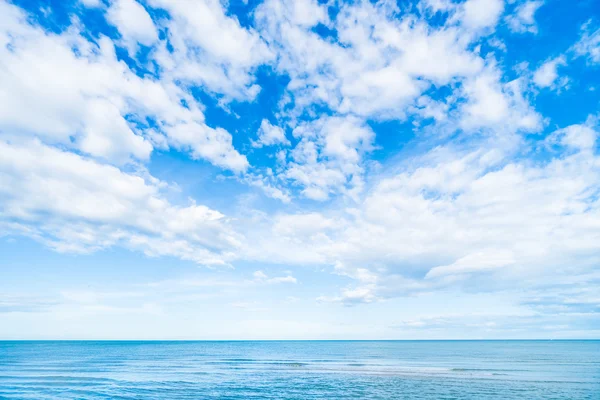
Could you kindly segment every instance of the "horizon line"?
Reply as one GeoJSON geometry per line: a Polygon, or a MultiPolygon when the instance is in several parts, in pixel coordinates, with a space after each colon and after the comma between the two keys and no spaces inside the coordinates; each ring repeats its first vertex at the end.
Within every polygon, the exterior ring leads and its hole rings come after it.
{"type": "Polygon", "coordinates": [[[0,342],[439,342],[443,341],[447,342],[476,341],[484,342],[487,341],[600,341],[600,338],[568,338],[550,339],[546,338],[526,339],[513,338],[509,339],[413,339],[4,339],[0,338],[0,342]]]}

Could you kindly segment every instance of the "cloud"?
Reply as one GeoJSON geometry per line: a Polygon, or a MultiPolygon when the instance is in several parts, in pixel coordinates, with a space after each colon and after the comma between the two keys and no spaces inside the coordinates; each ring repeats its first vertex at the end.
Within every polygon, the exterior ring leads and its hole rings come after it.
{"type": "Polygon", "coordinates": [[[591,27],[592,23],[591,20],[582,25],[581,30],[581,35],[577,43],[573,47],[576,54],[580,56],[586,57],[589,63],[596,64],[600,63],[600,29],[593,31],[591,27]]]}
{"type": "Polygon", "coordinates": [[[142,174],[129,174],[109,165],[104,165],[69,152],[59,150],[42,144],[38,141],[26,141],[19,143],[8,143],[0,140],[0,149],[5,156],[0,161],[0,175],[2,179],[0,194],[3,206],[2,220],[15,222],[31,236],[42,240],[59,251],[74,252],[87,252],[118,245],[141,251],[151,256],[170,255],[204,264],[225,264],[230,259],[229,252],[239,245],[239,238],[228,226],[224,215],[207,207],[193,203],[186,206],[171,205],[163,196],[164,183],[142,174]]]}
{"type": "Polygon", "coordinates": [[[598,133],[594,128],[595,122],[595,118],[591,118],[584,124],[575,124],[556,131],[546,139],[551,144],[558,143],[569,148],[581,151],[592,151],[596,143],[598,137],[598,133]]]}
{"type": "Polygon", "coordinates": [[[259,270],[253,273],[254,280],[258,283],[274,284],[287,283],[293,283],[293,284],[297,283],[297,279],[290,275],[278,277],[273,277],[269,278],[263,271],[259,270]]]}
{"type": "Polygon", "coordinates": [[[288,275],[289,276],[277,277],[271,278],[267,280],[267,283],[271,284],[286,283],[293,283],[293,284],[297,283],[297,279],[295,277],[288,275]]]}
{"type": "Polygon", "coordinates": [[[242,27],[237,19],[227,16],[221,2],[212,0],[204,0],[192,3],[185,0],[149,0],[149,6],[167,11],[170,17],[167,21],[163,21],[168,33],[169,46],[163,41],[157,51],[155,58],[165,74],[172,79],[180,80],[191,86],[201,85],[207,91],[224,95],[226,100],[252,100],[259,93],[260,87],[254,83],[255,79],[253,73],[254,69],[271,59],[273,55],[258,33],[253,30],[242,27]]]}
{"type": "Polygon", "coordinates": [[[80,1],[84,6],[92,8],[99,7],[103,4],[102,3],[101,0],[80,0],[80,1]]]}
{"type": "Polygon", "coordinates": [[[110,6],[107,11],[107,19],[115,26],[116,26],[126,42],[132,41],[134,43],[128,43],[128,47],[135,50],[135,44],[140,43],[144,45],[149,46],[153,44],[158,40],[158,36],[156,28],[150,16],[142,5],[134,0],[115,0],[110,6]]]}
{"type": "Polygon", "coordinates": [[[0,58],[5,66],[0,73],[0,136],[29,135],[37,137],[50,144],[60,144],[83,152],[88,155],[118,164],[134,161],[146,161],[155,146],[167,146],[190,152],[193,158],[203,158],[220,167],[237,172],[245,171],[249,165],[247,159],[233,147],[231,135],[221,128],[208,127],[205,123],[201,105],[191,96],[169,79],[140,78],[116,57],[114,44],[106,37],[102,37],[96,42],[89,42],[75,25],[61,35],[46,32],[28,22],[25,14],[13,5],[1,3],[0,10],[7,21],[0,33],[0,58]],[[149,126],[148,119],[156,122],[149,126]]]}
{"type": "Polygon", "coordinates": [[[503,145],[505,139],[487,138],[481,144],[471,143],[467,149],[438,147],[425,155],[405,162],[405,171],[378,180],[353,208],[326,210],[308,215],[279,215],[274,234],[265,242],[253,242],[251,246],[263,249],[262,256],[254,252],[248,253],[248,257],[271,262],[290,262],[290,255],[311,254],[311,259],[299,258],[304,263],[328,264],[334,266],[333,273],[351,278],[356,284],[343,289],[339,296],[321,296],[321,300],[347,303],[372,302],[382,299],[440,290],[448,286],[476,290],[506,290],[513,285],[536,285],[536,276],[560,282],[563,273],[559,267],[565,263],[574,266],[567,274],[575,275],[585,272],[597,257],[591,257],[598,249],[600,211],[594,184],[600,173],[597,155],[591,150],[597,136],[591,119],[588,125],[575,125],[558,131],[554,136],[571,151],[549,152],[547,161],[533,164],[526,159],[520,161],[513,158],[519,147],[503,145]]]}
{"type": "Polygon", "coordinates": [[[541,116],[535,112],[524,97],[524,83],[518,79],[508,83],[501,82],[502,74],[492,61],[484,61],[477,51],[468,49],[479,37],[478,30],[495,24],[503,10],[503,1],[471,1],[459,6],[446,5],[451,17],[445,26],[430,26],[426,20],[408,13],[398,17],[391,8],[363,3],[342,6],[338,15],[326,17],[320,4],[310,3],[316,18],[308,23],[298,22],[292,2],[270,0],[259,6],[255,13],[258,28],[279,55],[276,65],[278,71],[289,74],[291,80],[287,87],[291,100],[283,106],[280,116],[287,120],[297,141],[295,147],[278,159],[279,165],[274,171],[277,178],[299,187],[301,196],[322,202],[340,194],[356,199],[364,187],[365,157],[373,148],[374,134],[364,123],[365,118],[405,120],[411,116],[444,124],[442,131],[449,133],[458,129],[478,130],[483,129],[538,132],[542,126],[541,116]],[[423,94],[434,87],[438,88],[457,84],[462,89],[451,96],[435,99],[423,94]],[[299,114],[323,105],[331,111],[331,116],[298,121],[299,114]],[[337,42],[314,32],[311,27],[318,23],[335,28],[337,42]],[[456,111],[457,105],[462,103],[461,111],[456,111]]]}
{"type": "Polygon", "coordinates": [[[341,303],[347,305],[353,305],[361,303],[369,303],[373,302],[378,299],[374,289],[375,289],[375,285],[370,285],[354,288],[346,288],[342,289],[340,296],[321,296],[316,299],[319,302],[326,302],[341,303]]]}
{"type": "Polygon", "coordinates": [[[558,67],[567,65],[565,56],[560,56],[558,57],[547,61],[543,64],[534,72],[533,81],[538,87],[545,88],[558,88],[563,87],[569,82],[567,77],[559,79],[559,75],[557,69],[558,67]]]}
{"type": "Polygon", "coordinates": [[[434,267],[426,274],[425,278],[428,279],[451,275],[467,274],[470,273],[483,272],[512,265],[516,262],[511,252],[500,251],[500,252],[490,251],[485,252],[479,252],[462,257],[453,263],[448,265],[434,267]]]}
{"type": "MultiPolygon", "coordinates": [[[[338,43],[325,39],[312,31],[311,27],[297,21],[292,1],[269,0],[258,7],[255,13],[258,27],[279,54],[277,61],[277,69],[291,77],[288,89],[293,95],[296,108],[304,109],[314,104],[325,105],[334,111],[342,113],[354,113],[366,117],[389,118],[404,118],[404,109],[433,83],[443,85],[458,77],[471,76],[482,68],[482,60],[476,55],[466,50],[473,36],[465,33],[462,27],[451,26],[436,29],[411,14],[407,14],[399,18],[384,5],[376,6],[366,2],[342,6],[334,21],[322,20],[323,24],[334,24],[337,33],[338,43]]],[[[323,15],[323,6],[312,2],[315,15],[323,15]]]]}
{"type": "Polygon", "coordinates": [[[60,294],[63,299],[69,302],[88,304],[98,303],[117,300],[125,298],[135,298],[144,297],[146,293],[140,292],[104,292],[88,290],[87,291],[77,290],[69,290],[67,291],[62,291],[60,294]]]}
{"type": "Polygon", "coordinates": [[[242,309],[246,311],[256,312],[259,311],[267,311],[268,309],[269,308],[261,307],[259,302],[246,302],[240,301],[242,302],[235,302],[231,303],[231,307],[242,309]]]}
{"type": "Polygon", "coordinates": [[[535,20],[535,14],[540,7],[545,3],[542,1],[534,0],[536,1],[527,1],[523,2],[516,7],[513,14],[507,16],[506,21],[509,27],[513,32],[524,33],[528,32],[529,33],[537,34],[538,30],[535,20]]]}
{"type": "Polygon", "coordinates": [[[495,26],[504,9],[504,0],[467,0],[463,5],[463,14],[462,19],[464,24],[469,28],[476,29],[489,28],[495,26]]]}
{"type": "Polygon", "coordinates": [[[318,213],[314,212],[312,213],[308,213],[285,215],[280,215],[274,219],[273,230],[274,234],[278,235],[294,237],[308,237],[318,234],[336,226],[336,220],[326,218],[318,213]]]}
{"type": "Polygon", "coordinates": [[[268,170],[266,175],[248,173],[243,177],[243,181],[252,186],[259,188],[267,196],[281,201],[286,204],[292,201],[289,190],[285,187],[277,186],[276,178],[270,169],[268,170]]]}
{"type": "Polygon", "coordinates": [[[270,146],[280,144],[288,146],[290,145],[290,141],[286,138],[285,133],[281,127],[271,125],[269,121],[264,118],[261,123],[260,127],[258,131],[258,141],[254,142],[253,145],[255,147],[270,146]]]}
{"type": "Polygon", "coordinates": [[[0,73],[1,82],[0,97],[1,108],[0,115],[0,128],[3,134],[12,133],[34,134],[54,143],[62,143],[77,147],[92,155],[122,162],[131,156],[140,159],[147,159],[152,149],[151,144],[142,137],[135,134],[121,115],[118,102],[110,101],[111,81],[104,81],[112,78],[117,85],[123,76],[105,41],[96,50],[75,33],[62,36],[49,35],[27,24],[24,15],[13,6],[5,4],[0,6],[10,17],[12,25],[2,32],[3,41],[0,56],[5,66],[0,73]],[[74,55],[72,48],[89,56],[80,58],[74,55]]]}
{"type": "Polygon", "coordinates": [[[364,155],[373,149],[374,134],[371,128],[360,119],[355,117],[322,117],[317,120],[301,124],[293,130],[293,136],[299,140],[298,144],[290,151],[291,160],[284,163],[280,176],[303,188],[302,193],[305,197],[315,200],[326,200],[331,194],[343,192],[350,194],[355,191],[360,191],[362,184],[362,176],[364,171],[363,162],[364,155]]]}
{"type": "Polygon", "coordinates": [[[442,335],[450,335],[454,332],[461,332],[468,331],[471,337],[494,337],[498,336],[520,338],[524,335],[529,335],[532,330],[536,332],[537,337],[549,335],[549,338],[554,338],[557,330],[565,332],[558,337],[567,337],[577,332],[578,328],[587,325],[593,316],[591,315],[583,316],[578,322],[578,327],[569,322],[570,315],[560,313],[544,314],[517,310],[510,312],[493,312],[429,314],[416,318],[401,320],[391,326],[395,329],[416,333],[420,335],[438,332],[442,335]]]}
{"type": "Polygon", "coordinates": [[[542,119],[524,96],[524,84],[522,77],[506,83],[501,83],[501,72],[493,65],[488,67],[481,74],[465,81],[463,87],[463,93],[466,103],[462,105],[459,120],[459,124],[463,129],[474,130],[485,128],[497,131],[513,132],[522,131],[536,132],[542,128],[542,119]]]}
{"type": "Polygon", "coordinates": [[[4,294],[0,296],[0,314],[5,313],[38,313],[46,311],[50,308],[57,304],[57,301],[40,296],[22,295],[16,295],[4,294]]]}
{"type": "Polygon", "coordinates": [[[253,277],[257,280],[263,280],[267,279],[267,275],[264,272],[259,270],[260,271],[256,271],[253,273],[253,277]]]}
{"type": "MultiPolygon", "coordinates": [[[[505,17],[504,0],[426,1],[405,9],[389,2],[352,2],[333,7],[318,1],[266,0],[242,16],[240,7],[217,1],[120,0],[99,2],[84,1],[91,11],[79,6],[68,12],[69,21],[57,28],[12,4],[0,2],[0,181],[0,234],[27,236],[63,253],[89,253],[118,246],[154,257],[169,256],[203,265],[233,267],[240,263],[257,263],[262,269],[239,279],[218,277],[159,282],[153,287],[188,298],[215,294],[206,288],[230,290],[299,282],[292,272],[271,275],[271,266],[307,267],[326,275],[325,293],[313,293],[320,301],[352,305],[439,295],[439,305],[448,293],[500,293],[536,315],[520,313],[408,317],[396,323],[404,329],[439,329],[471,323],[481,330],[503,327],[512,314],[520,327],[547,325],[551,311],[561,310],[561,324],[570,313],[597,313],[597,298],[584,289],[597,282],[591,271],[598,263],[600,236],[598,191],[597,116],[574,122],[534,106],[546,88],[559,91],[576,78],[577,63],[568,62],[574,53],[592,64],[600,61],[598,31],[584,23],[579,41],[565,55],[548,54],[532,74],[529,57],[512,70],[514,45],[498,21],[505,21],[509,31],[537,33],[536,13],[542,1],[520,1],[505,17]],[[165,173],[158,158],[163,152],[181,162],[181,172],[165,173]],[[205,180],[186,181],[197,172],[191,159],[210,163],[205,180]],[[112,25],[106,30],[87,17],[88,12],[112,25]],[[260,125],[255,137],[247,128],[260,125]]],[[[145,298],[119,310],[114,303],[129,297],[108,292],[64,291],[63,302],[83,304],[89,312],[154,313],[158,308],[145,298]]],[[[35,300],[4,300],[5,309],[40,309],[35,300]]],[[[225,304],[254,305],[258,302],[229,298],[225,304]]]]}

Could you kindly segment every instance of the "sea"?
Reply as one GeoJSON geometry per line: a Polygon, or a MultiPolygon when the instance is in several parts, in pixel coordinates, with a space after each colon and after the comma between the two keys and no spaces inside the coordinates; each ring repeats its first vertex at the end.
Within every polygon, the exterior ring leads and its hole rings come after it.
{"type": "Polygon", "coordinates": [[[313,399],[600,399],[600,341],[555,340],[551,341],[0,341],[0,399],[313,399]]]}

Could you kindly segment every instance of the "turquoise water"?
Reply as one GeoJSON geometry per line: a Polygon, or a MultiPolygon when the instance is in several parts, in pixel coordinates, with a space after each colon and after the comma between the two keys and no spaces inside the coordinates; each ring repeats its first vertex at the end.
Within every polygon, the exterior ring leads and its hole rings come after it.
{"type": "Polygon", "coordinates": [[[17,342],[0,342],[0,399],[236,399],[261,398],[270,399],[595,399],[600,399],[600,341],[299,341],[265,342],[17,342]]]}

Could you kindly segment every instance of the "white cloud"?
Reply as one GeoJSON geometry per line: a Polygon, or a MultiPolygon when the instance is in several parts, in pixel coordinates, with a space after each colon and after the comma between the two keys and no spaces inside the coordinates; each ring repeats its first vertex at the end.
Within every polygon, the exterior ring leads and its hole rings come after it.
{"type": "Polygon", "coordinates": [[[460,124],[463,128],[470,129],[489,128],[507,133],[521,130],[526,131],[538,131],[542,126],[541,116],[531,107],[523,95],[523,81],[519,79],[505,83],[501,83],[501,71],[490,65],[485,71],[473,78],[465,81],[463,90],[467,103],[462,106],[460,124]]]}
{"type": "Polygon", "coordinates": [[[375,285],[369,285],[355,288],[346,288],[342,289],[340,296],[329,297],[327,296],[321,296],[317,298],[317,301],[322,302],[331,302],[342,303],[347,305],[351,305],[359,303],[370,303],[376,301],[378,298],[375,292],[375,285]]]}
{"type": "Polygon", "coordinates": [[[94,7],[98,7],[102,6],[102,4],[101,0],[80,0],[80,1],[84,6],[92,8],[94,7]]]}
{"type": "Polygon", "coordinates": [[[289,275],[287,276],[277,277],[271,278],[267,280],[267,283],[273,284],[286,283],[290,283],[294,284],[297,283],[297,279],[294,277],[289,275]]]}
{"type": "Polygon", "coordinates": [[[154,144],[171,146],[191,153],[194,158],[204,158],[218,166],[238,172],[248,169],[248,160],[233,147],[231,136],[226,130],[206,126],[200,104],[184,90],[168,79],[157,80],[137,77],[124,63],[117,60],[114,45],[107,37],[101,37],[97,44],[90,42],[74,27],[60,35],[49,33],[29,24],[24,13],[14,6],[0,2],[0,11],[6,21],[0,30],[0,59],[5,67],[0,72],[0,135],[30,135],[38,137],[48,143],[59,144],[82,151],[89,155],[120,165],[131,160],[148,160],[154,144]],[[147,117],[156,120],[156,127],[147,127],[147,117]]]}
{"type": "MultiPolygon", "coordinates": [[[[138,43],[149,46],[147,74],[137,73],[116,55],[115,43],[102,35],[91,41],[78,20],[60,34],[36,27],[18,7],[0,2],[0,192],[2,234],[26,235],[63,252],[88,252],[118,246],[154,256],[172,256],[206,265],[228,265],[239,261],[260,262],[266,272],[272,264],[319,267],[344,279],[337,295],[320,296],[320,300],[348,304],[373,303],[401,296],[423,296],[440,291],[505,290],[558,284],[566,278],[596,282],[583,276],[599,261],[600,213],[596,185],[600,176],[596,119],[554,131],[533,150],[526,133],[541,132],[546,122],[528,101],[535,92],[524,77],[510,81],[492,52],[485,54],[485,43],[502,48],[499,37],[491,35],[505,8],[500,0],[428,1],[422,14],[401,13],[390,3],[345,3],[335,16],[320,2],[268,0],[255,8],[255,20],[239,21],[228,12],[226,2],[149,0],[154,21],[140,1],[120,0],[107,4],[106,16],[122,35],[120,42],[136,57],[138,43]],[[177,150],[237,173],[235,183],[243,182],[284,203],[268,209],[234,209],[228,216],[203,204],[214,200],[176,202],[167,183],[154,178],[142,167],[156,148],[177,150]],[[260,89],[255,72],[264,65],[290,78],[274,117],[279,127],[262,120],[256,142],[249,141],[240,148],[264,147],[253,154],[273,152],[273,165],[253,167],[235,147],[229,131],[207,125],[203,106],[191,93],[200,90],[216,99],[232,118],[238,101],[254,101],[260,89]],[[386,152],[382,164],[368,160],[377,143],[372,127],[385,120],[410,122],[416,148],[386,152]],[[444,25],[433,25],[423,16],[440,10],[449,14],[444,25]],[[329,203],[295,201],[298,196],[329,203]],[[318,36],[320,30],[331,29],[332,37],[318,36]]],[[[258,271],[245,280],[200,280],[185,283],[191,288],[235,288],[299,282],[289,271],[277,276],[258,271]]],[[[505,20],[514,31],[536,32],[535,13],[541,1],[525,1],[505,20]]],[[[539,87],[561,88],[565,83],[557,67],[567,64],[565,55],[545,62],[532,76],[539,87]]],[[[599,38],[586,24],[574,51],[596,63],[599,38]]],[[[400,325],[413,327],[442,326],[472,319],[433,317],[407,318],[400,325]]],[[[566,307],[565,298],[596,305],[590,293],[554,292],[553,307],[566,307]]],[[[112,295],[65,292],[74,301],[98,303],[112,295]]],[[[258,303],[233,299],[226,304],[253,305],[258,303]]],[[[484,329],[503,322],[483,319],[484,329]]],[[[540,310],[540,298],[524,299],[540,310]]],[[[111,304],[93,304],[103,310],[111,304]]]]}
{"type": "Polygon", "coordinates": [[[242,181],[250,185],[261,189],[264,194],[271,198],[279,200],[285,203],[290,203],[292,199],[288,189],[277,185],[276,180],[270,169],[268,174],[264,176],[260,174],[256,174],[248,173],[243,177],[242,181]]]}
{"type": "Polygon", "coordinates": [[[297,238],[303,238],[318,235],[330,228],[332,228],[337,225],[334,220],[323,217],[321,214],[313,212],[314,213],[307,213],[287,215],[281,215],[274,218],[273,231],[274,234],[280,236],[287,236],[297,238]]]}
{"type": "Polygon", "coordinates": [[[214,129],[196,121],[191,120],[185,122],[181,121],[175,125],[166,125],[164,128],[170,141],[175,148],[190,151],[193,158],[199,159],[202,158],[207,159],[215,165],[237,172],[243,172],[250,166],[246,157],[238,152],[233,146],[231,135],[225,130],[221,128],[214,129]]]}
{"type": "MultiPolygon", "coordinates": [[[[173,39],[177,42],[181,42],[185,38],[192,40],[193,44],[205,50],[208,54],[225,63],[234,66],[251,66],[262,60],[268,52],[258,35],[254,32],[243,28],[236,19],[227,17],[221,3],[213,0],[200,1],[192,4],[184,0],[153,0],[149,2],[152,6],[169,10],[174,22],[169,26],[182,36],[173,35],[173,39]],[[218,41],[213,40],[218,36],[218,41]]],[[[174,46],[177,50],[183,43],[175,43],[174,46]]]]}
{"type": "Polygon", "coordinates": [[[85,119],[85,126],[82,130],[84,134],[79,141],[79,147],[83,152],[109,160],[126,160],[130,155],[138,159],[147,159],[153,148],[149,141],[145,140],[140,136],[134,134],[127,122],[121,115],[119,109],[109,102],[104,100],[90,100],[86,111],[86,115],[81,116],[85,119]]]}
{"type": "Polygon", "coordinates": [[[294,22],[299,25],[308,27],[312,27],[318,24],[319,22],[326,23],[328,18],[326,11],[323,7],[322,8],[316,0],[299,0],[293,2],[293,12],[291,13],[291,17],[294,22]]]}
{"type": "Polygon", "coordinates": [[[478,144],[472,141],[466,149],[437,147],[424,156],[401,163],[406,170],[386,178],[371,180],[375,185],[362,196],[356,207],[341,210],[337,207],[319,213],[278,216],[273,235],[266,235],[259,224],[255,226],[268,240],[251,240],[249,258],[272,262],[290,262],[295,256],[300,264],[327,264],[336,267],[332,272],[352,278],[358,284],[343,289],[338,297],[322,296],[320,300],[348,303],[373,302],[379,299],[434,291],[449,287],[478,287],[487,290],[507,290],[511,287],[534,287],[541,277],[550,282],[560,282],[565,272],[575,277],[599,259],[592,255],[599,250],[600,228],[600,205],[596,197],[595,183],[600,176],[600,162],[594,150],[597,134],[590,119],[587,125],[571,126],[557,132],[555,137],[571,151],[551,154],[546,162],[533,164],[526,160],[514,160],[514,155],[523,147],[505,144],[505,138],[491,137],[478,144]],[[570,265],[568,273],[561,265],[570,265]]]}
{"type": "Polygon", "coordinates": [[[0,150],[4,155],[0,161],[0,199],[3,205],[2,222],[15,221],[19,229],[61,251],[87,252],[117,245],[139,250],[149,255],[170,255],[206,264],[225,264],[231,257],[230,252],[239,245],[239,237],[228,227],[225,216],[218,212],[202,205],[175,206],[169,203],[162,194],[164,183],[153,178],[124,173],[115,167],[98,163],[75,154],[48,147],[36,141],[27,141],[20,143],[8,143],[0,140],[0,150]]]}
{"type": "Polygon", "coordinates": [[[493,27],[495,26],[504,9],[504,0],[467,0],[463,5],[463,15],[462,19],[464,24],[468,27],[474,29],[479,29],[493,27]]]}
{"type": "Polygon", "coordinates": [[[592,32],[591,25],[591,21],[589,21],[583,25],[581,29],[581,35],[578,42],[574,46],[573,48],[577,55],[586,57],[589,62],[597,64],[600,63],[600,28],[592,32]]]}
{"type": "Polygon", "coordinates": [[[351,195],[356,191],[360,191],[362,186],[363,162],[363,156],[373,148],[374,133],[363,121],[355,117],[322,117],[320,119],[299,125],[293,131],[293,135],[300,140],[295,148],[290,151],[291,159],[286,165],[280,176],[302,187],[302,192],[305,197],[317,200],[325,200],[333,193],[345,193],[351,195]]]}
{"type": "Polygon", "coordinates": [[[557,70],[559,66],[566,66],[566,58],[563,56],[559,56],[544,63],[534,72],[533,81],[536,85],[542,88],[546,88],[550,87],[552,88],[565,86],[568,81],[564,81],[563,79],[559,79],[559,75],[557,70]]]}
{"type": "Polygon", "coordinates": [[[565,146],[582,151],[589,151],[594,149],[598,136],[598,132],[593,127],[593,119],[590,119],[587,124],[583,125],[579,124],[572,125],[554,132],[547,140],[551,142],[557,142],[565,146]]]}
{"type": "Polygon", "coordinates": [[[459,259],[453,263],[448,265],[434,267],[426,274],[426,278],[434,278],[451,275],[456,275],[488,271],[514,264],[515,260],[511,252],[503,251],[498,252],[492,251],[484,251],[468,255],[459,259]]]}
{"type": "Polygon", "coordinates": [[[135,0],[114,0],[107,11],[107,19],[115,26],[116,26],[126,42],[133,41],[133,43],[128,43],[128,48],[135,50],[135,44],[138,42],[144,45],[149,46],[156,42],[158,39],[156,28],[150,16],[142,5],[135,0]]]}
{"type": "Polygon", "coordinates": [[[253,277],[257,280],[262,280],[267,279],[267,275],[264,272],[259,270],[260,271],[256,271],[253,273],[253,277]]]}
{"type": "Polygon", "coordinates": [[[263,271],[259,270],[253,273],[254,280],[259,283],[274,284],[289,283],[296,284],[298,279],[290,275],[278,277],[273,277],[269,278],[263,271]]]}
{"type": "Polygon", "coordinates": [[[45,34],[40,30],[29,27],[20,13],[14,12],[12,22],[13,26],[2,33],[6,44],[11,43],[12,51],[5,45],[0,50],[0,56],[5,66],[0,73],[1,88],[0,93],[0,130],[5,134],[12,132],[38,135],[50,141],[72,145],[71,137],[75,138],[74,144],[89,154],[123,162],[131,155],[137,158],[147,159],[153,147],[140,136],[135,135],[121,115],[119,108],[121,104],[111,92],[112,78],[117,83],[123,76],[118,65],[111,57],[110,50],[106,47],[100,48],[101,54],[92,54],[91,45],[76,35],[57,36],[45,34]],[[73,54],[72,47],[87,54],[90,58],[78,58],[73,54]]]}
{"type": "Polygon", "coordinates": [[[202,85],[205,90],[225,95],[227,100],[232,99],[247,100],[255,98],[261,88],[254,83],[253,69],[272,58],[272,53],[259,35],[253,30],[242,27],[237,19],[227,16],[222,3],[215,0],[204,0],[193,2],[182,0],[149,0],[149,6],[169,11],[170,19],[165,22],[169,35],[169,39],[172,49],[168,50],[164,42],[154,56],[158,63],[171,78],[181,80],[190,85],[202,85]]]}
{"type": "Polygon", "coordinates": [[[429,9],[435,13],[439,11],[447,11],[452,9],[455,8],[455,4],[453,4],[451,0],[424,0],[420,2],[420,5],[424,6],[429,9]]]}
{"type": "Polygon", "coordinates": [[[269,120],[263,119],[261,123],[260,127],[258,131],[258,141],[252,144],[255,147],[270,146],[280,144],[288,146],[290,145],[290,141],[286,138],[285,133],[282,128],[270,124],[269,120]]]}
{"type": "MultiPolygon", "coordinates": [[[[324,39],[294,19],[293,2],[274,0],[269,0],[258,7],[256,13],[258,28],[278,52],[277,69],[290,75],[291,81],[287,88],[294,94],[297,113],[314,104],[324,104],[335,111],[379,118],[403,118],[407,106],[433,83],[440,85],[447,84],[454,79],[473,75],[481,69],[483,62],[477,55],[466,50],[472,37],[460,27],[453,26],[434,29],[425,22],[409,14],[399,18],[383,4],[378,7],[368,3],[343,6],[333,22],[337,30],[339,44],[324,39]]],[[[321,9],[325,6],[314,6],[321,9]]]]}
{"type": "MultiPolygon", "coordinates": [[[[449,23],[442,27],[431,27],[425,20],[409,14],[399,17],[388,7],[363,3],[343,6],[333,20],[320,20],[323,24],[335,26],[339,42],[323,38],[294,19],[293,2],[269,0],[256,9],[257,28],[278,53],[277,69],[290,75],[291,80],[287,88],[294,98],[293,107],[281,112],[282,119],[287,118],[298,143],[279,163],[281,168],[275,171],[277,177],[299,186],[304,197],[322,201],[341,193],[355,199],[364,187],[364,154],[370,151],[373,140],[369,129],[354,129],[347,124],[360,127],[364,118],[403,120],[415,115],[444,125],[440,131],[490,129],[498,132],[539,131],[542,126],[541,116],[535,112],[524,97],[525,85],[521,80],[502,83],[502,73],[491,60],[483,61],[477,48],[469,49],[478,38],[478,29],[494,26],[504,8],[502,1],[470,1],[458,6],[439,4],[428,5],[434,8],[444,7],[450,14],[449,23]],[[324,117],[312,122],[298,121],[298,115],[317,105],[328,107],[333,113],[331,127],[338,126],[327,131],[324,117]],[[434,100],[422,93],[431,88],[451,88],[458,83],[462,83],[462,91],[456,91],[445,99],[434,100]],[[459,112],[449,111],[462,103],[459,112]]],[[[321,15],[323,7],[313,4],[315,15],[321,15]]]]}
{"type": "Polygon", "coordinates": [[[544,3],[544,1],[534,0],[532,1],[526,1],[518,5],[515,10],[514,13],[506,17],[506,21],[510,29],[514,32],[522,33],[527,32],[536,34],[539,31],[535,21],[535,14],[537,11],[544,3]]]}

